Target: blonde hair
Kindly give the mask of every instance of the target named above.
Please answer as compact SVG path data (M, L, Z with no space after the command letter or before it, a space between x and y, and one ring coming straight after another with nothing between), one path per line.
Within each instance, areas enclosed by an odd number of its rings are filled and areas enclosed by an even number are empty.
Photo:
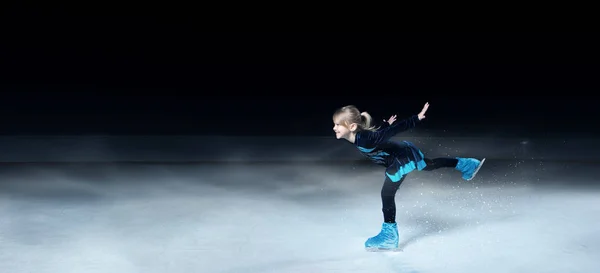
M333 116L334 120L340 117L340 122L343 122L346 127L353 123L357 123L357 130L365 130L374 131L378 129L378 127L373 126L373 120L371 116L368 112L360 112L356 106L352 105L348 105L340 108L336 110Z

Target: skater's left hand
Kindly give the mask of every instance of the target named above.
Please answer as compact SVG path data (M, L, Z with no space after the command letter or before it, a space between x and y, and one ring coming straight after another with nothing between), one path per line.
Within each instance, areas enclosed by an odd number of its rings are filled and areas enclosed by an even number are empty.
M393 122L395 122L397 115L394 115L390 117L387 121L384 119L384 122L388 122L390 126Z
M429 106L429 105L428 101L424 106L420 113L418 115L419 120L421 120L425 118L425 113L427 110Z

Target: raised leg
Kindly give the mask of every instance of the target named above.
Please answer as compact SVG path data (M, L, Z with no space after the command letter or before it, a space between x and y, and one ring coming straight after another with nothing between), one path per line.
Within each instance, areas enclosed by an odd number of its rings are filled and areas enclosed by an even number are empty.
M425 161L427 165L423 170L426 171L432 171L441 168L455 168L458 164L459 160L456 158L436 158L432 159L426 158L423 160Z

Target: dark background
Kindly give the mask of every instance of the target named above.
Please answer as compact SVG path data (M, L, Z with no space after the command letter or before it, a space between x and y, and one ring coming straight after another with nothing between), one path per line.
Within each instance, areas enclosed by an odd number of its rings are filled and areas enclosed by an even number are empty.
M21 15L7 34L2 50L2 94L0 98L0 132L5 135L23 134L189 134L243 136L333 135L331 116L337 107L352 104L371 113L377 121L397 113L399 118L418 113L425 102L432 104L420 132L441 135L543 136L558 135L598 136L596 94L598 87L597 33L421 32L206 32L180 22L161 22L148 17L58 17L43 23L32 14Z

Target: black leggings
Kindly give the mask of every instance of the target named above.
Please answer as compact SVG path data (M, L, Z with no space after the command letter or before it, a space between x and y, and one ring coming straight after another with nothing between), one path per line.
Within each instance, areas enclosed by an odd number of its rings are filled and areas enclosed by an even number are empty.
M398 182L392 182L387 175L381 190L382 208L384 218L385 223L395 223L396 211L395 196L398 189L404 180L406 176L405 174ZM427 165L423 170L426 171L431 171L437 169L446 167L453 168L457 166L458 160L454 158L439 158L431 159L425 158L424 160Z

